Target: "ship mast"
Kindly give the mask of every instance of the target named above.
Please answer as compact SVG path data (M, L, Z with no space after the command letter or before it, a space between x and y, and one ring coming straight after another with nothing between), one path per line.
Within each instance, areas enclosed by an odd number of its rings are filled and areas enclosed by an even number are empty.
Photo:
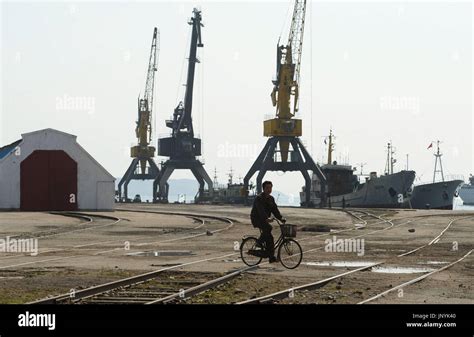
M231 185L233 184L233 175L234 171L232 167L232 165L228 174L229 180L228 179L228 184Z
M392 143L392 141L391 140L388 144L387 142L387 158L385 172L386 175L391 174L393 174L393 169L395 162L396 164L396 159L392 158L395 153Z
M395 154L395 152L392 144L391 148L392 152L391 150L391 174L395 173L394 172L393 170L394 164L396 161L397 160L393 158L393 154Z
M333 142L333 136L332 129L330 129L330 133L328 139L329 137L328 154L328 160L327 164L330 165L331 165L332 161L332 153L334 150L334 146L335 144Z
M216 188L218 185L218 180L216 166L214 169L214 176L213 184Z
M391 174L390 173L390 165L391 159L390 161L391 146L391 142L387 143L387 157L385 171L385 175Z
M437 152L434 154L435 158L435 163L433 179L433 183L435 182L436 174L437 173L439 172L441 175L442 180L444 183L444 176L443 172L442 163L441 159L442 153L440 153L440 148L439 146L440 142L441 141L437 140ZM439 165L440 169L438 171L437 169L437 165L439 159Z
M359 176L363 176L363 170L364 166L368 163L360 163L356 165L360 166L360 172Z

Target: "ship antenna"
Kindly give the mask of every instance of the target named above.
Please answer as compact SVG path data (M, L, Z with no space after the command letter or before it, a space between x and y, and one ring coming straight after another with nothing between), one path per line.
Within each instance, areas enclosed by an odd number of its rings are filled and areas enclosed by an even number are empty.
M442 180L444 183L444 177L442 163L441 159L442 153L440 153L440 148L439 146L440 142L441 141L437 140L437 152L434 154L435 158L435 163L433 179L433 183L435 182L436 174L438 171L441 175ZM440 170L437 170L437 164L439 159Z

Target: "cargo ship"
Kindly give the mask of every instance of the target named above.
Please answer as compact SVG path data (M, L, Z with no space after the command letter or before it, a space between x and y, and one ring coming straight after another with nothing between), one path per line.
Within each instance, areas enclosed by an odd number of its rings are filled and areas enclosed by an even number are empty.
M228 182L226 186L219 186L217 179L217 173L215 169L214 174L214 192L211 199L211 203L218 204L245 204L253 201L254 195L254 187L251 185L249 186L250 196L247 192L246 188L242 182L237 183L233 181L234 174L232 168L228 174Z
M389 142L389 153L390 163L384 175L378 176L376 172L371 172L369 176L365 177L365 181L360 182L358 175L354 174L355 169L348 165L339 165L336 161L332 161L332 152L334 149L332 130L329 135L328 158L328 163L320 167L326 177L327 183L327 199L326 203L328 207L351 207L384 208L403 208L409 201L410 195L415 177L415 171L404 170L393 174L393 164L395 161L391 156L391 145ZM315 174L312 174L312 181L310 193L311 205L305 205L305 197L306 193L304 185L300 194L301 205L311 207L318 206L321 201L321 182Z
M412 195L409 202L412 209L453 209L453 198L458 195L460 188L464 181L460 179L445 180L443 170L441 159L442 154L439 146L440 142L438 139L437 144L437 150L434 154L435 158L435 162L433 178L433 182L431 183L416 185L414 186ZM441 181L436 181L436 174L439 173L441 177ZM428 148L430 148L433 144L432 142Z
M459 196L462 200L463 201L463 205L473 205L474 207L474 176L471 174L469 178L469 183L467 184L463 184L459 190Z

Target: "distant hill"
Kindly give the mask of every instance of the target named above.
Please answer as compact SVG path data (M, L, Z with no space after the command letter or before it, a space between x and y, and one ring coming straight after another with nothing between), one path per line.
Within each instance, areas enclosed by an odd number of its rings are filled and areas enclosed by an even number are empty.
M193 179L171 179L168 181L169 185L169 202L179 201L177 200L181 194L181 202L185 199L187 203L192 203L196 194L198 191L199 185L197 181ZM128 187L128 197L133 198L136 194L140 195L143 202L147 201L151 202L152 198L152 181L132 180ZM286 205L299 206L299 195L291 197L290 195L274 190L272 194L279 205ZM121 178L116 178L116 191L118 188L118 184Z

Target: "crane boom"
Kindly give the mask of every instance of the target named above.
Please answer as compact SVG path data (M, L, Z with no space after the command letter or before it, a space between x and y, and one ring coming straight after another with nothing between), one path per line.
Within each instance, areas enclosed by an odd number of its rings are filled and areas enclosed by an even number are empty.
M276 118L271 119L264 121L264 136L270 137L275 136L281 136L298 137L302 135L302 119L292 119L298 110L299 86L301 61L303 41L306 6L306 0L295 0L295 2L291 24L287 45L277 45L277 71L276 80L273 81L274 86L271 95L272 103L276 108ZM282 159L286 163L288 156L289 142L282 140L279 142Z
M192 120L193 94L196 63L200 62L197 56L197 48L203 47L201 29L204 26L201 22L202 18L200 10L194 9L193 14L188 24L192 26L192 30L189 54L185 96L184 97L184 101L180 101L173 115L173 119L166 122L167 127L172 129L172 135L175 137L182 132L186 132L190 137L194 137L194 134Z
M276 109L277 118L281 118L287 120L292 118L298 110L299 83L304 30L306 7L306 0L296 0L295 2L289 35L287 45L277 46L277 69L276 80L272 82L274 85L271 96L273 105ZM269 136L276 132L282 134L276 130L270 130L280 125L269 125L275 123L268 123L268 127L265 133ZM294 135L301 136L300 132L297 131Z
M153 107L154 85L155 73L157 70L157 58L159 50L159 34L156 26L154 29L151 47L144 94L143 98L139 98L138 109L138 118L136 131L137 137L141 146L147 146L151 143L152 137L152 111Z
M306 7L306 0L301 1L296 1L295 3L292 20L290 32L288 42L288 46L291 46L291 53L292 58L289 63L296 62L296 67L294 74L294 83L297 89L299 87L300 73L301 62L303 41L304 31L305 17ZM297 99L297 95L295 98L296 102L295 103L294 112L297 112L298 108Z

